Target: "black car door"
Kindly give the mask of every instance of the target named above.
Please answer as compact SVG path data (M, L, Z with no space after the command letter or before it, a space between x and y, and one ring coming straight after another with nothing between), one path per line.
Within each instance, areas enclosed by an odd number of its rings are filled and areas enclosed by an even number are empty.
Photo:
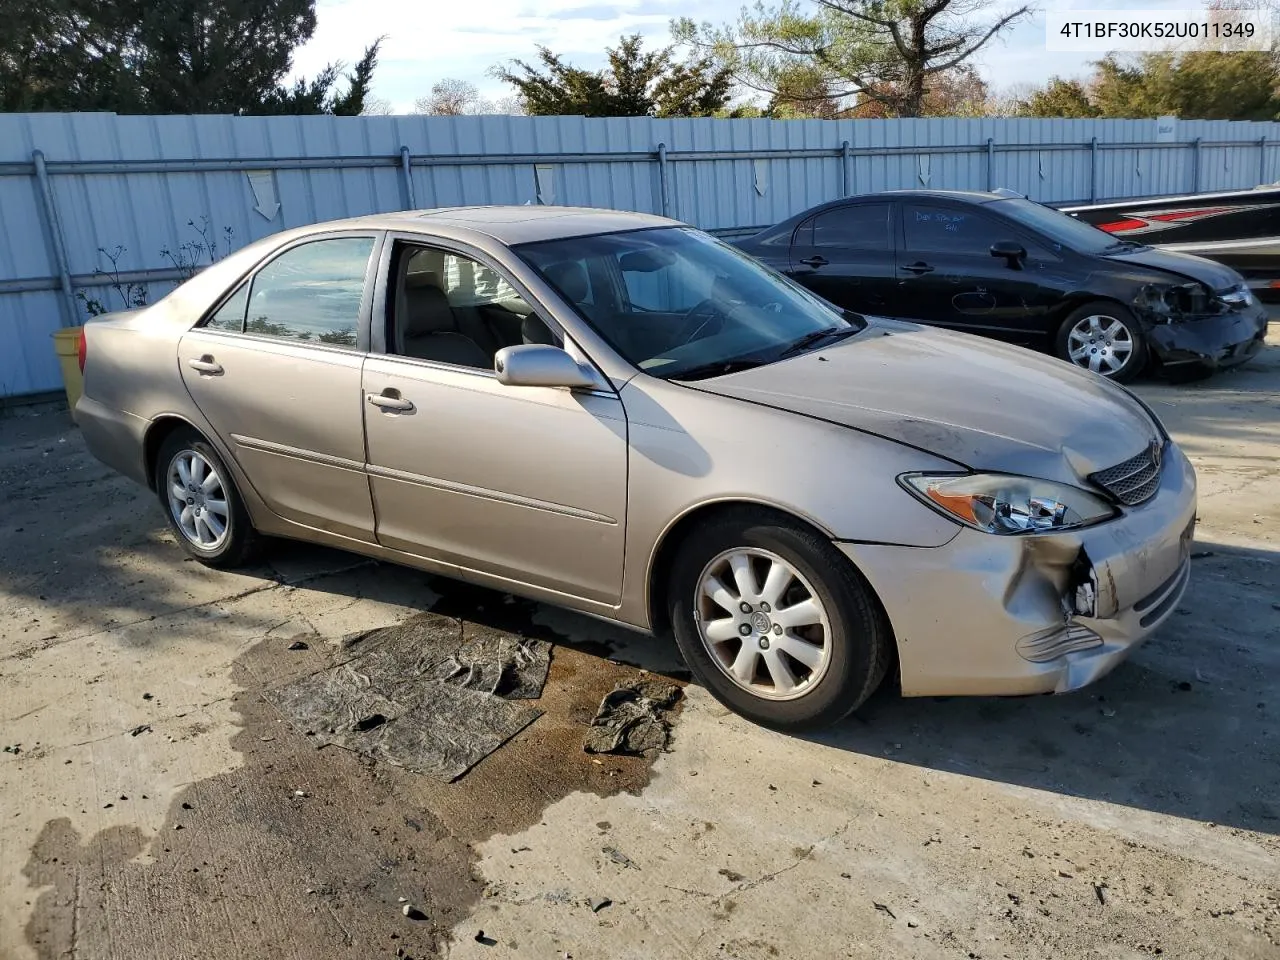
M794 234L790 251L790 276L834 304L854 311L883 314L888 311L894 286L895 232L892 227L893 202L875 201L846 204L828 208L802 222Z
M1037 343L1050 332L1052 308L1060 301L1061 261L1051 248L1001 217L982 211L982 206L924 199L901 203L902 241L897 261L897 302L889 314L1023 343ZM1026 251L1023 257L992 256L991 247L999 243L1016 245Z

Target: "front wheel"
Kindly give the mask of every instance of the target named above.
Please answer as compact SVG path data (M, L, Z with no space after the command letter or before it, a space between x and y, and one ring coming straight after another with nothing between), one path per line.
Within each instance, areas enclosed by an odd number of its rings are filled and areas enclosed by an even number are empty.
M672 568L668 594L672 626L683 657L698 680L722 703L752 721L777 729L799 730L829 725L851 713L875 690L887 671L893 644L890 627L868 584L833 545L815 532L764 510L743 510L724 515L693 531L682 544Z
M1118 382L1128 382L1138 375L1146 365L1148 356L1147 340L1141 325L1129 310L1118 304L1100 301L1080 306L1068 316L1059 330L1056 342L1057 355L1062 359Z
M162 442L156 461L155 487L170 527L187 553L208 566L222 568L241 566L250 561L257 552L260 541L227 468L212 446L195 430L186 428L174 431Z

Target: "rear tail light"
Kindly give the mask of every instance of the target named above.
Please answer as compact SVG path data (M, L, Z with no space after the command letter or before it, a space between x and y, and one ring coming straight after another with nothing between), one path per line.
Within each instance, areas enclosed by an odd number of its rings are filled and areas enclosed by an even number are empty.
M79 370L83 374L86 362L87 345L86 336L83 328L79 335L77 351L77 355Z

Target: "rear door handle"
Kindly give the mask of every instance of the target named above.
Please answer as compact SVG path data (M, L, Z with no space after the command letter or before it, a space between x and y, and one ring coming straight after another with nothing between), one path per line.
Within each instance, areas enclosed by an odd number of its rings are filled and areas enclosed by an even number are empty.
M224 370L221 365L214 361L213 357L209 355L205 355L198 359L192 359L188 360L189 367L198 372L205 375L217 376L223 374Z
M384 410L398 412L408 412L414 410L414 404L410 401L397 396L389 395L385 394L366 394L368 402Z
M922 261L918 261L915 263L904 265L901 269L917 275L933 272L934 267Z
M826 265L830 262L824 257L815 255L811 257L800 260L799 262L810 267L815 268Z

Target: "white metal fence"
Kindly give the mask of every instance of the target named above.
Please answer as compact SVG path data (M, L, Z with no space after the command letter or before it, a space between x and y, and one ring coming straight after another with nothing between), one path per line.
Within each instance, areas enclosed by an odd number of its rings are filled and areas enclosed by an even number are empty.
M814 204L848 194L909 187L973 189L1007 186L1043 201L1084 201L1250 187L1280 177L1280 124L1213 121L969 119L831 121L695 120L475 117L135 117L110 114L0 114L0 398L55 390L61 384L49 337L57 328L82 322L92 300L116 310L129 298L157 299L185 274L214 256L286 227L372 212L464 204L525 203L584 205L663 213L707 229L737 232L770 224Z

